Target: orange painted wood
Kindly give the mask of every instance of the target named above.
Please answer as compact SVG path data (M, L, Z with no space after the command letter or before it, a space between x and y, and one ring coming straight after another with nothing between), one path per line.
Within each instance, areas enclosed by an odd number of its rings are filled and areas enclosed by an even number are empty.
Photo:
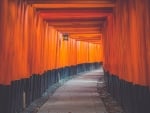
M47 12L49 13L44 12L46 13L41 13L39 14L42 18L50 20L53 19L51 20L60 19L79 19L90 18L88 19L93 18L100 18L105 17L111 14L108 13L104 13L94 12L86 12L88 13L82 12L77 12L73 13L67 12L66 13L60 12L55 13L57 12L49 12L51 13Z
M56 3L54 4L59 3L73 3L71 4L76 3L114 3L114 1L112 0L54 0L56 1L48 0L41 0L43 1L39 0L27 0L27 2L32 4L39 3L37 4L44 3L52 3L50 4Z
M144 86L148 86L150 85L149 80L149 65L150 67L149 56L149 38L149 29L150 25L149 23L150 17L149 8L148 4L150 4L149 0L140 1L142 0L117 0L116 5L116 9L113 17L109 17L108 19L106 31L104 34L103 43L104 41L104 63L106 70L109 70L111 74L117 75L121 79L125 80L134 84L136 84Z
M48 25L50 24L43 19L36 11L32 6L25 3L21 1L19 3L18 1L2 0L0 6L0 19L1 17L0 26L0 63L0 84L6 85L10 85L11 81L18 80L25 78L29 78L32 74L41 74L48 70L50 70L78 64L92 62L99 62L102 60L98 58L100 58L101 54L96 55L93 51L100 50L99 44L93 44L89 47L90 42L86 42L77 41L74 39L69 38L69 41L64 41L61 34L58 30L51 26ZM89 31L85 28L82 29L86 30L81 32L97 32L94 28L90 27L91 31ZM71 32L75 32L82 33L74 30L76 29L71 29ZM93 53L93 55L89 56L89 52ZM80 42L80 46L78 43Z
M115 7L115 4L113 3L90 3L92 4L86 3L82 4L78 4L72 3L74 4L70 3L60 4L56 3L50 4L46 3L48 4L44 4L40 3L42 4L33 4L32 6L35 8L55 8L53 9L62 8L98 8L102 7L100 8L109 7Z

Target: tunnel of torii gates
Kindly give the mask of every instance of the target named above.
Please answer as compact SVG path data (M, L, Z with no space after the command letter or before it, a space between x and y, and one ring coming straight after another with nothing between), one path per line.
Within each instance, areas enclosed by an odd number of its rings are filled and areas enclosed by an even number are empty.
M150 94L149 90L150 84L150 0L0 0L0 113L20 113L24 108L29 106L34 100L42 96L42 95L48 87L56 83L60 80L78 73L99 68L102 63L105 73L105 77L108 90L113 96L123 107L127 113L150 113Z

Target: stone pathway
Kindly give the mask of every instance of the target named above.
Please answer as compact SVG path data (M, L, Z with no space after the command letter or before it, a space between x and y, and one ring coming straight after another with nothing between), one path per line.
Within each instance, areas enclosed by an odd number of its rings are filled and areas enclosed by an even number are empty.
M39 109L38 113L107 113L104 105L102 101L99 96L99 94L97 91L97 83L99 79L103 73L102 69L100 70L98 70L87 73L85 73L73 79L68 81L62 86L57 89L53 95L49 97L48 101Z

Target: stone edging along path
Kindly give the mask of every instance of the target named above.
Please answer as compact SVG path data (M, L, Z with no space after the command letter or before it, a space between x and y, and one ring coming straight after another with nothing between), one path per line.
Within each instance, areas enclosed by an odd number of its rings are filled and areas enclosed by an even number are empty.
M102 100L105 106L108 113L126 113L124 111L117 101L116 102L114 98L113 100L113 98L107 91L107 89L104 78L104 76L103 74L101 78L100 76L99 82L97 84L97 90L100 96L100 97Z

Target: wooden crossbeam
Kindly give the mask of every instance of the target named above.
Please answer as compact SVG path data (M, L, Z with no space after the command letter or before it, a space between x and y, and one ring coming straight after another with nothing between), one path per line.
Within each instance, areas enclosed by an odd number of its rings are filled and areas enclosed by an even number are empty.
M52 8L50 9L54 8L52 9L65 8L108 8L112 7L110 8L115 7L115 4L113 3L89 3L91 4L87 3L81 3L83 4L77 3L63 3L65 4L56 3L50 4L46 3L43 3L39 4L33 4L31 5L35 8Z
M87 3L91 3L89 4L94 3L98 3L96 4L100 3L102 4L106 3L104 4L109 3L114 3L114 0L28 0L26 1L30 4L39 4L43 3L48 4L46 3L50 4L54 4L59 3L63 4L68 3L79 3L77 4L81 3L79 4Z

